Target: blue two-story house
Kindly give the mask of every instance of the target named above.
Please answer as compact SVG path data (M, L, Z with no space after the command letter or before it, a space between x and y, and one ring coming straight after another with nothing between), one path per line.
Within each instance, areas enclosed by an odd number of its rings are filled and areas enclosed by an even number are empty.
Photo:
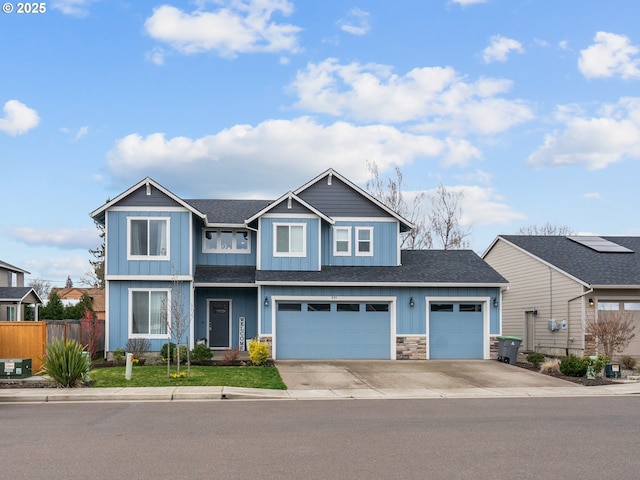
M256 338L270 346L273 359L396 359L489 358L491 339L501 332L500 312L501 292L508 282L471 250L400 250L401 238L414 226L346 178L331 169L275 200L196 200L180 198L148 177L91 213L92 219L105 226L106 351L123 348L129 338L148 338L155 352L168 340L168 325L177 306L180 316L189 320L187 335L190 346L203 341L213 349L246 348L249 339Z

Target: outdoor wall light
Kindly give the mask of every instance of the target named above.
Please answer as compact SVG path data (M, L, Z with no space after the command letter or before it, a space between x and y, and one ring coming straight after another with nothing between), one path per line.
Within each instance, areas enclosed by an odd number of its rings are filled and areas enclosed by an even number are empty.
M593 307L595 302L594 301L592 298L589 298L588 301L589 306L592 307Z
M498 306L498 302L497 297L494 297L493 302L493 306L497 308Z
M414 307L415 304L414 301L413 297L410 297L409 301L409 305L410 307Z
M263 303L265 307L268 307L269 306L269 302L268 297L265 296L264 302Z

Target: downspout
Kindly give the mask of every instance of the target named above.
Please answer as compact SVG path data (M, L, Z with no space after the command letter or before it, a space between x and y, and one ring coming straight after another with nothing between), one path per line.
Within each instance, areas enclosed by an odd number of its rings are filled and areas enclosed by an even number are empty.
M593 293L594 289L590 287L590 289L584 292L580 295L570 299L567 302L567 338L565 352L565 354L568 358L569 354L570 328L571 323L570 310L571 301L572 302L589 294ZM584 320L584 315L581 315L581 320ZM582 304L582 308L584 311L584 304Z

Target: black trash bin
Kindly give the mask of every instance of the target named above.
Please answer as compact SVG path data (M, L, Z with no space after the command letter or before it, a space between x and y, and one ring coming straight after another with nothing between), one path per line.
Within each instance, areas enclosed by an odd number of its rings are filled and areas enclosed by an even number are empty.
M605 365L605 374L606 378L621 378L621 370L620 363L615 362L611 362Z
M513 336L498 336L498 361L515 365L517 361L518 350L522 341L522 338Z

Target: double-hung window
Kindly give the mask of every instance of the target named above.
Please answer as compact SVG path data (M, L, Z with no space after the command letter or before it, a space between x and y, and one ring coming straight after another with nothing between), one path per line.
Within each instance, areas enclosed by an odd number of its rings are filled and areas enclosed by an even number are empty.
M302 257L306 256L306 224L295 223L293 224L274 224L274 256L279 256Z
M169 316L169 289L132 289L130 292L130 311L129 315L130 333L132 337L164 338L167 334L167 327Z
M356 227L356 256L373 256L373 227Z
M129 240L128 253L129 259L138 260L165 260L169 259L169 218L153 217L128 217L128 242Z
M333 254L336 256L351 256L351 227L333 227Z
M7 321L15 321L17 320L16 315L16 307L14 306L7 306L6 309L6 317Z

